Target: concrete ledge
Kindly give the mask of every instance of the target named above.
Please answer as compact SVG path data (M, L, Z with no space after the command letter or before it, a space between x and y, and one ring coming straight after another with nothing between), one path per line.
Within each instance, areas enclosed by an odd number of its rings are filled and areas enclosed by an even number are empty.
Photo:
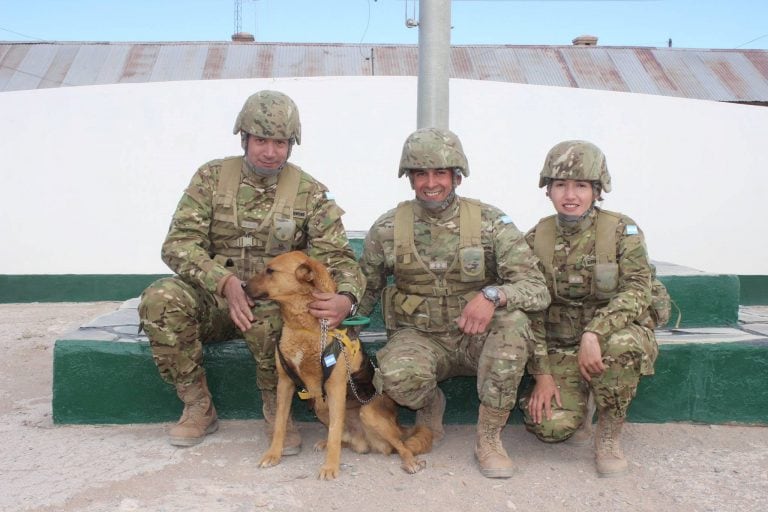
M768 373L768 337L735 329L665 331L660 333L661 345L655 375L643 379L629 416L630 421L652 423L676 422L768 424L768 389L765 385L765 377ZM147 342L63 339L56 342L54 352L53 396L53 418L55 423L70 424L112 423L116 424L176 421L182 408L172 387L162 382L153 363ZM220 417L228 419L261 418L261 402L255 387L255 367L249 351L241 339L206 346L205 361L210 386ZM444 422L462 424L475 422L478 404L474 378L454 378L441 385L449 400ZM315 418L297 398L293 407L298 420L311 421ZM369 335L365 347L372 356L382 344L381 338ZM407 424L413 414L403 409L403 419ZM510 421L520 422L519 410Z
M163 274L151 275L0 275L0 303L55 302L80 302L112 300L125 300L139 296L145 287ZM655 262L660 279L665 283L676 306L679 310L681 320L679 326L688 327L736 326L738 322L738 311L741 296L739 276L707 273L677 265L663 262ZM748 292L749 304L756 304L765 294L757 291L761 284L768 282L768 276L743 276L749 284ZM361 253L364 233L351 232L350 242L357 254ZM372 316L371 330L383 330L383 324L378 309ZM672 323L677 320L677 310L674 310Z
M654 376L643 379L630 413L630 420L638 422L683 421L713 423L745 423L768 424L768 387L764 385L764 376L768 374L768 308L758 306L739 308L739 279L735 276L709 274L664 263L657 263L659 274L682 312L681 328L659 332L661 351ZM172 421L178 418L182 407L173 389L161 380L152 361L147 339L138 334L137 298L125 302L117 311L96 319L58 340L54 348L53 417L55 423L136 423ZM244 343L236 340L209 345L205 349L205 362L211 388L220 416L227 419L261 418L261 402L255 387L255 365ZM474 378L454 378L442 386L450 401L445 416L446 423L472 423L476 420L477 402ZM373 356L383 342L381 316L373 314L370 334L364 333L367 351ZM295 399L294 410L300 420L314 420L306 405ZM409 421L413 412L403 410L404 421ZM519 411L510 421L520 421Z
M123 300L139 296L146 286L163 275L56 275L18 276L0 275L0 303L59 302L79 302ZM740 288L739 276L731 275L717 275L702 273L686 273L682 274L661 274L660 278L666 285L681 315L680 327L737 326ZM371 329L383 331L383 324L378 308L372 316ZM677 310L673 309L672 323L677 319Z

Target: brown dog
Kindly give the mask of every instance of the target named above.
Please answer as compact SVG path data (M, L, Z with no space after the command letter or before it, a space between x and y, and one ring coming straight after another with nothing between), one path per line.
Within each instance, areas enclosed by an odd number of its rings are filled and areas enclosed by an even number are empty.
M327 440L317 443L316 449L326 449L326 459L317 477L324 480L335 479L339 473L342 442L358 453L366 453L371 450L388 455L395 449L402 459L402 468L409 473L416 473L426 465L415 455L430 452L432 444L432 432L428 427L419 426L409 429L402 428L397 421L397 406L387 395L375 394L370 380L373 368L358 340L354 340L335 356L335 364L325 371L329 373L324 383L321 344L326 345L319 320L310 314L308 304L314 300L312 291L335 292L335 284L325 266L300 251L294 251L275 257L263 272L251 278L244 286L246 293L257 299L270 299L279 303L283 320L282 336L278 344L276 357L278 374L276 418L271 446L260 461L260 467L274 466L280 462L293 393L298 379L312 399L316 415L328 428ZM329 332L327 344L336 341L330 338L338 335ZM368 378L361 381L357 378L361 374L368 374ZM370 390L370 399L359 396ZM352 392L348 397L348 384Z

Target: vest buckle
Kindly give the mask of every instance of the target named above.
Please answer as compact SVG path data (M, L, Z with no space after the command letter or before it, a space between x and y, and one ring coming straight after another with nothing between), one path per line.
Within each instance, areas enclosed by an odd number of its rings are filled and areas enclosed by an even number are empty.
M438 297L445 297L449 295L450 289L447 287L433 286L432 289L433 296Z

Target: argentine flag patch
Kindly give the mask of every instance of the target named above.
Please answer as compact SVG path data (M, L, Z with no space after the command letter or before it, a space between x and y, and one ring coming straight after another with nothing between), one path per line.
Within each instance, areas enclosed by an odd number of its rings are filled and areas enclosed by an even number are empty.
M329 354L324 357L324 363L326 368L329 368L335 365L337 361L335 355L333 354Z
M509 224L513 222L510 216L506 215L503 215L500 219L503 224Z
M627 225L625 231L627 235L637 235L638 233L638 227L635 225Z

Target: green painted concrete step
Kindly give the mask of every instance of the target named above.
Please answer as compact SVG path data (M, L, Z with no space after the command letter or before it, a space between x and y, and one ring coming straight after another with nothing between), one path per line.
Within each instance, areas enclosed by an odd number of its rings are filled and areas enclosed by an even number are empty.
M761 332L751 333L737 329L683 330L661 332L660 355L656 365L656 375L643 379L630 411L629 421L654 423L677 422L768 424L768 387L764 384L768 371L768 341L765 324L759 324ZM181 406L172 387L164 383L159 377L146 342L61 339L55 343L53 386L53 420L60 424L114 424L163 422L174 421L180 416ZM249 351L242 341L235 340L205 346L205 361L210 387L220 417L228 419L261 418L261 401L255 385L255 367ZM475 423L478 404L474 378L452 378L441 385L448 398L445 423ZM294 403L294 411L300 421L310 421L315 418L297 398ZM365 342L366 350L373 355L382 344L380 335L372 334L363 338L378 340ZM405 423L413 417L410 411L402 410ZM521 414L517 411L510 421L519 423Z

